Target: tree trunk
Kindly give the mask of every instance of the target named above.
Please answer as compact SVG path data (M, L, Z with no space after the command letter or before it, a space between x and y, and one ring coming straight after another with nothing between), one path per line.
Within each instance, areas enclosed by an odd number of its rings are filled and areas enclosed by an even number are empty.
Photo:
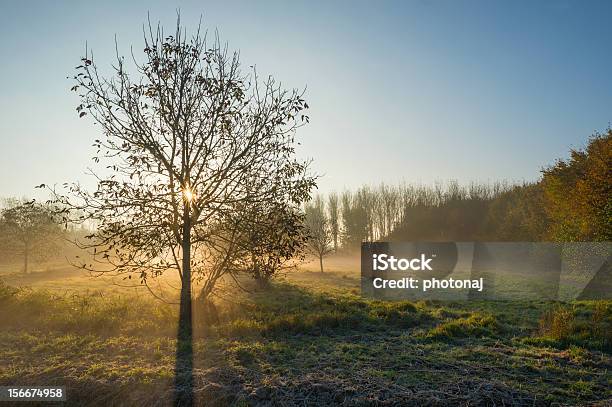
M323 256L321 255L319 255L320 267L320 272L321 272L325 271L323 269Z
M183 253L182 264L182 275L180 303L175 372L175 406L193 406L193 360L192 337L192 308L190 254L191 245L190 238L191 230L191 226L189 202L186 201L183 217L183 234L182 249Z
M24 273L27 274L28 272L29 254L29 246L26 242L24 250Z
M189 337L191 337L192 329L192 315L191 270L190 266L191 250L191 244L190 240L191 228L189 216L188 215L184 221L183 234L183 245L182 249L183 253L182 266L181 296L180 309L180 322L182 322L184 327L188 328Z

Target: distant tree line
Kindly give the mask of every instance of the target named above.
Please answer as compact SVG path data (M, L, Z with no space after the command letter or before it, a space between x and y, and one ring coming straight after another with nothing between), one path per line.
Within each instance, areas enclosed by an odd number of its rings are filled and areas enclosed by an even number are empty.
M331 250L358 248L361 242L378 240L431 241L605 241L612 240L612 129L602 133L595 133L583 150L571 150L569 159L559 160L542 170L542 177L536 182L517 184L499 182L491 184L473 183L463 186L457 182L437 183L432 186L396 185L363 186L355 191L333 192L325 198L319 197L307 208L306 215L318 219L318 231L327 231L327 237L317 237L317 242L327 242L324 248L319 247L316 254Z

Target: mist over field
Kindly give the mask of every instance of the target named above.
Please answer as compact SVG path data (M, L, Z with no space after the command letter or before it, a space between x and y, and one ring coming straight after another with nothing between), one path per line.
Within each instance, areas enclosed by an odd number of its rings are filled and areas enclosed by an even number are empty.
M219 282L213 296L208 301L193 301L193 403L200 405L234 405L319 404L360 405L382 404L489 405L495 402L518 405L587 404L609 399L612 308L609 300L559 302L546 300L512 301L382 301L361 296L360 254L347 235L350 209L341 206L337 247L334 252L333 233L321 263L316 251L307 250L306 256L277 274L265 287L247 275L238 276L237 284L230 277ZM2 351L2 383L65 385L74 403L92 405L168 405L174 403L180 276L168 272L148 282L146 287L137 280L120 274L92 273L66 263L92 258L90 254L63 241L54 256L34 260L25 274L21 253L4 253L1 264L0 313L3 322ZM403 221L389 235L406 230ZM442 210L443 204L434 204L431 209ZM194 280L194 293L202 286ZM490 203L500 198L481 198Z
M194 314L194 389L197 402L205 405L290 403L363 404L412 400L416 403L430 403L443 397L448 404L486 403L497 400L546 404L554 400L579 403L599 399L608 392L609 342L601 341L609 332L609 302L581 302L569 305L540 302L499 304L494 302L459 303L385 302L360 299L356 257L339 256L328 258L328 271L319 273L316 262L274 283L268 290L221 294L215 302L218 320L208 321L205 312L197 307ZM177 307L154 300L145 290L122 288L90 279L71 268L52 268L25 275L3 273L2 297L3 346L2 361L2 382L67 384L72 398L87 404L165 405L172 404ZM486 393L478 389L486 384Z

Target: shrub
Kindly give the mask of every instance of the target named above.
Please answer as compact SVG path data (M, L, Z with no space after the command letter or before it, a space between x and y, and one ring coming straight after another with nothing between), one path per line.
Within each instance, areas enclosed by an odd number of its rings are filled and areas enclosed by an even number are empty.
M612 350L612 308L609 301L598 301L594 302L577 303L573 308L560 306L544 312L539 321L539 329L535 337L527 339L526 342L538 345L551 346L563 348L575 346L606 351Z
M568 308L558 307L554 309L546 311L541 317L539 321L539 332L541 336L545 336L552 339L559 340L568 337L571 333L574 326L574 312Z
M460 318L439 324L428 332L427 337L434 339L447 339L473 337L493 337L502 331L501 326L495 317L491 315L474 314L466 318Z

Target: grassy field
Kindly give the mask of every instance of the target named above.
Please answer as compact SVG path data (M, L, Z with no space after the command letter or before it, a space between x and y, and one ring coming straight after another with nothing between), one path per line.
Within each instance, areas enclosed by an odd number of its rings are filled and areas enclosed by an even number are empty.
M195 397L199 405L485 405L509 406L572 405L612 405L612 302L580 302L565 304L546 302L471 302L467 303L405 302L381 302L360 298L357 261L339 258L329 260L326 273L316 272L316 265L308 265L278 281L268 289L225 293L216 300L219 321L209 322L196 304L194 356ZM24 275L3 270L0 292L0 385L67 385L69 405L169 405L172 401L177 307L153 299L146 291L118 287L67 268L51 269Z

